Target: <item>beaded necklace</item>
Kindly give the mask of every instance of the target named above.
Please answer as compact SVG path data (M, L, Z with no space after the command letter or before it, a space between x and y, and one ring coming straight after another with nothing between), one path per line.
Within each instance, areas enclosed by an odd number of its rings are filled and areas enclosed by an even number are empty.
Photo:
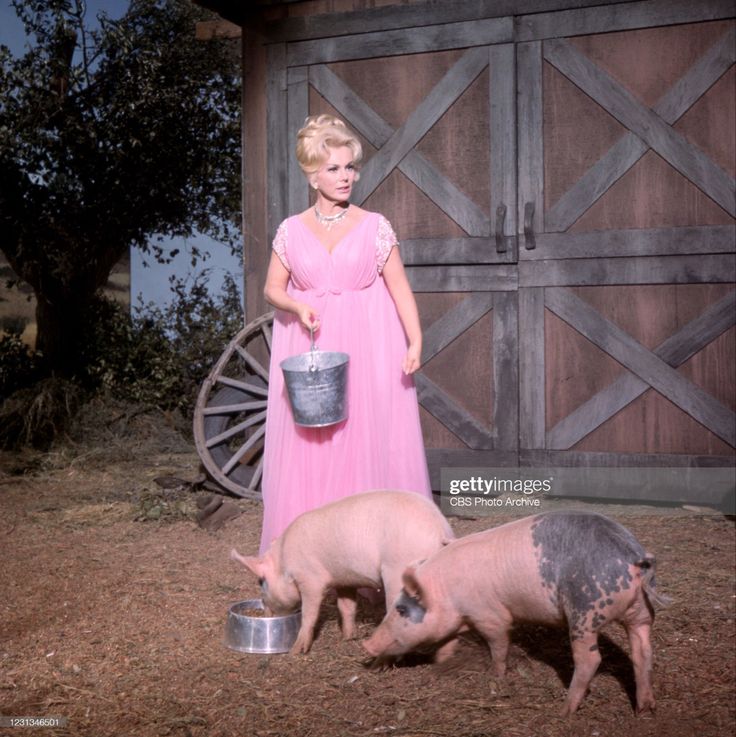
M321 214L315 204L314 210L317 221L329 231L333 226L341 221L347 216L348 208L343 209L335 215L327 216Z

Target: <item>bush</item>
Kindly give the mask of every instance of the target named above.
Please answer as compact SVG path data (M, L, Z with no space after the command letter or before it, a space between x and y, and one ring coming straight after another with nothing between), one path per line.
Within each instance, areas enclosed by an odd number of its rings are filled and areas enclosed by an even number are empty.
M178 409L191 418L199 387L226 345L243 325L243 314L239 291L232 277L226 277L223 293L214 298L207 292L206 285L209 274L205 271L188 284L185 280L172 278L171 285L176 298L165 308L140 304L134 309L132 318L118 305L102 298L99 303L99 314L86 342L88 349L86 383L96 390L103 389L118 398L167 410Z
M124 306L101 295L96 299L91 318L83 331L85 372L76 378L73 385L39 382L42 375L42 358L29 350L15 333L0 337L0 421L4 426L0 439L0 447L10 448L25 444L47 449L54 436L65 430L81 402L100 396L107 396L143 407L165 411L177 410L190 422L200 386L228 343L243 326L243 312L238 288L232 277L227 277L221 294L213 298L205 289L209 274L205 270L192 281L171 278L171 286L176 298L165 308L140 304L130 314Z

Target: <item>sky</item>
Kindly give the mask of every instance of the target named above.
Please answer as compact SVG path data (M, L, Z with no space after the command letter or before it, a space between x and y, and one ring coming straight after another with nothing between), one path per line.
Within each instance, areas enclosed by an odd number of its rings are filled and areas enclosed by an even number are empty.
M170 265L160 265L150 256L146 257L135 249L131 254L131 305L135 306L141 299L145 305L150 302L162 306L171 301L172 295L169 286L169 276L174 275L180 278L192 280L197 274L191 270L190 253L193 246L209 254L209 258L201 263L197 270L207 269L209 274L208 289L214 296L221 290L224 277L229 273L235 277L235 281L242 289L243 276L242 255L231 256L229 247L218 243L202 234L195 238L187 240L166 240L169 250L179 249L179 253ZM23 26L16 16L9 0L0 0L0 44L7 45L15 55L23 54L27 42ZM87 0L87 17L92 23L99 12L104 12L111 18L121 18L128 5L127 0Z

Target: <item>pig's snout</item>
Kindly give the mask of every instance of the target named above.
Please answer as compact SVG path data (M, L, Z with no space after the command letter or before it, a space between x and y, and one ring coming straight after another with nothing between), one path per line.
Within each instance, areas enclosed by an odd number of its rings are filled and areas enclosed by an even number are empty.
M361 642L363 649L371 656L381 659L396 657L405 654L410 648L400 642L397 638L393 636L393 632L389 626L382 624L373 634L370 638Z
M361 645L366 652L373 657L382 658L404 654L407 650L398 641L393 635L390 626L385 621L376 630L371 637L361 642Z
M379 649L375 646L377 645L373 642L373 638L369 638L371 639L363 640L361 643L362 648L366 651L367 654L373 657L377 657L379 654Z

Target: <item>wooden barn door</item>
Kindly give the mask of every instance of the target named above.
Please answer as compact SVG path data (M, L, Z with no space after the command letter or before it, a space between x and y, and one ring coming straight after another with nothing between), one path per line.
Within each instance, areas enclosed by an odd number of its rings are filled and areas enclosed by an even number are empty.
M364 149L364 163L353 199L356 204L387 216L399 234L403 259L418 300L424 329L424 369L416 378L433 486L439 488L439 469L444 466L517 463L518 425L516 250L515 52L511 42L512 24L509 18L471 23L413 29L410 34L368 33L321 43L300 43L272 48L272 83L269 109L274 125L283 131L283 144L271 145L271 173L287 171L273 197L272 229L285 212L297 212L309 205L309 189L291 154L293 140L306 115L327 112L340 116L360 135Z
M366 155L355 203L386 214L398 232L425 329L424 370L417 378L429 462L435 489L442 466L677 465L733 465L735 439L733 366L736 361L734 315L734 28L732 4L717 0L691 3L651 0L397 29L390 27L340 37L331 18L310 25L311 39L273 43L268 48L268 217L271 236L282 217L307 207L310 194L292 154L295 134L308 114L333 111L361 135ZM379 18L398 21L404 14L386 9ZM457 15L466 6L447 3Z
M735 354L734 163L736 159L734 103L736 38L733 20L708 20L719 3L695 4L638 3L623 15L612 7L527 17L517 53L519 97L519 201L520 439L522 463L532 465L732 465L736 434L734 374ZM706 22L678 22L678 12L697 18L699 11Z

